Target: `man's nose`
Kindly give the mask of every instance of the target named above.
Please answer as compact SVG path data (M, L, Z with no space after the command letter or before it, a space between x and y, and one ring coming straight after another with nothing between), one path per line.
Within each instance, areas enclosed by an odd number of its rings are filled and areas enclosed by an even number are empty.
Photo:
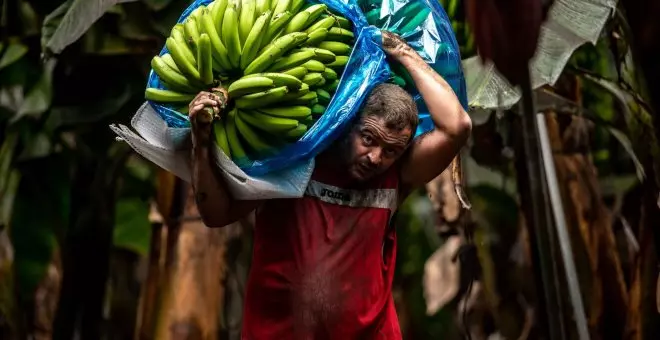
M372 164L377 166L380 165L382 159L381 155L382 155L380 148L374 148L368 155L369 160Z

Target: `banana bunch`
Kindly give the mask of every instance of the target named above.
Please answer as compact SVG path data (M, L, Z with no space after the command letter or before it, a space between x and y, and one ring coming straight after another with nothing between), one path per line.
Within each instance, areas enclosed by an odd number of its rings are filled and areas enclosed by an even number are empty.
M216 143L234 162L243 162L274 154L288 143L297 142L324 112L338 86L342 73L354 46L354 37L349 20L330 11L326 4L312 4L302 0L215 0L207 5L198 7L181 23L175 25L166 41L167 53L152 58L151 65L166 89L146 88L145 99L170 107L179 112L186 112L188 104L199 91L221 86L227 89L229 96L226 117L213 123Z

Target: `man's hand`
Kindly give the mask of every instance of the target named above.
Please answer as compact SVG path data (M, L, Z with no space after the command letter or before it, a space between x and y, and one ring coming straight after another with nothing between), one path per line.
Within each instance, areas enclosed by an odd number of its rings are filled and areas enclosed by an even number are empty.
M396 34L385 30L381 30L382 40L382 44L384 52L390 57L396 61L400 61L404 57L414 55L417 53L408 45L406 41Z
M221 88L215 88L210 92L202 91L189 103L189 117L191 125L193 141L194 145L206 145L210 139L212 122L214 117L220 117L227 101L228 95L225 89Z

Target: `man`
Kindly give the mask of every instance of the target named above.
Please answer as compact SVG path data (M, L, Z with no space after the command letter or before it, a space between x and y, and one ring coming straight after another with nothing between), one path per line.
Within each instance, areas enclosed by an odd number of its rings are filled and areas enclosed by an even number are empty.
M193 128L192 181L199 210L206 225L210 227L222 227L239 219L256 209L253 259L246 290L242 338L248 340L274 339L402 339L391 293L396 247L395 231L388 228L389 220L397 207L412 190L423 185L437 176L447 167L466 141L471 129L471 122L448 83L430 68L417 53L396 35L383 31L383 47L388 57L400 63L409 71L429 110L436 128L412 141L418 122L416 106L411 96L397 85L385 84L377 86L370 94L352 129L325 152L316 157L316 168L303 198L260 201L239 201L231 197L221 177L214 173L209 151L211 130L208 120L201 125L197 116L207 106L220 114L221 98L206 92L200 93L190 105L190 116Z

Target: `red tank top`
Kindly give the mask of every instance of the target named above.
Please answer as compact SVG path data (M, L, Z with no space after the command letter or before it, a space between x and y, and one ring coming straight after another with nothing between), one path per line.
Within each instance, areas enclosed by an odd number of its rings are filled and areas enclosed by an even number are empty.
M358 186L348 186L347 180L317 167L302 198L269 200L257 211L255 229L253 256L246 291L242 332L242 340L331 339L402 339L391 292L396 252L396 233L389 226L389 221L397 206L398 172L394 167L382 175Z

